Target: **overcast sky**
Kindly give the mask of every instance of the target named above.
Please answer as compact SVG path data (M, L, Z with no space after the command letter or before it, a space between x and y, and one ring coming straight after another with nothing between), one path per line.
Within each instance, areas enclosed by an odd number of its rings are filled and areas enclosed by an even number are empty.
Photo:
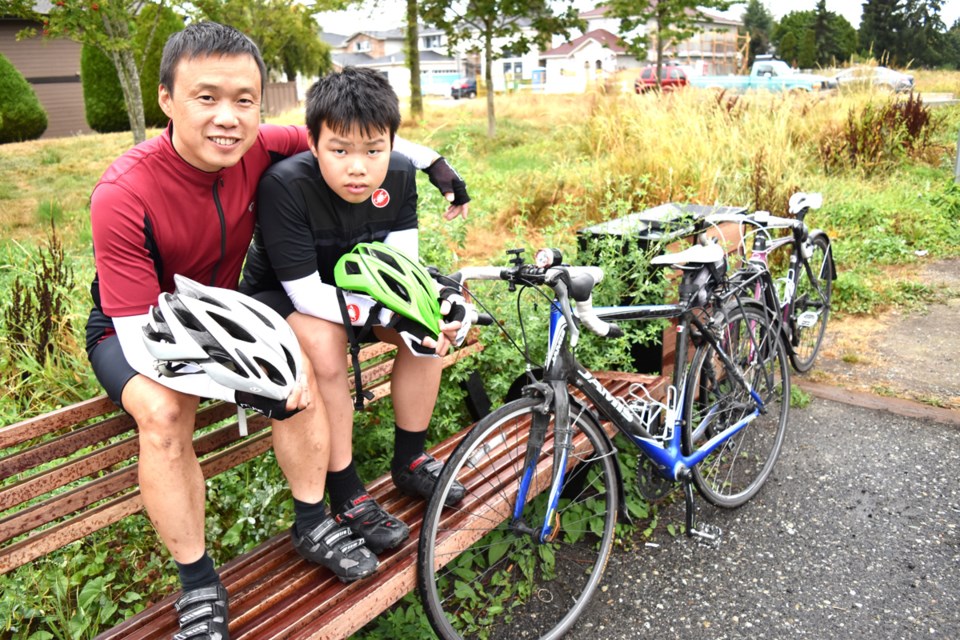
M330 12L318 14L318 22L325 31L348 35L365 28L378 29L387 29L403 25L405 1L401 0L380 0L378 4L370 0L366 0L360 9L350 11ZM793 11L812 10L816 7L817 0L761 0L778 21L784 15ZM859 27L862 10L863 0L827 0L826 5L828 10L845 17L855 28ZM941 18L948 29L960 16L960 0L945 0L941 10ZM738 17L743 13L746 3L734 5L726 15ZM597 5L597 0L577 0L576 5L583 10Z

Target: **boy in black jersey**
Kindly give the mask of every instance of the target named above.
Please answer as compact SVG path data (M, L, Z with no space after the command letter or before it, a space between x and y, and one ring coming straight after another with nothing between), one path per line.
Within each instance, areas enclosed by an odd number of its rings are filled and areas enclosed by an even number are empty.
M331 426L331 451L327 483L333 511L375 553L398 546L410 535L406 525L383 510L367 493L354 467L352 455L353 402L349 393L346 365L347 338L334 284L333 269L339 258L361 242L383 241L415 259L418 254L417 194L414 168L406 158L391 152L400 117L398 98L383 75L371 69L350 67L319 80L307 93L306 118L310 150L278 163L265 173L258 188L259 223L244 269L241 289L273 307L288 320L312 365ZM389 311L374 320L377 339L398 345L391 385L396 418L394 455L391 467L395 483L402 492L427 497L432 493L442 464L424 452L426 433L437 396L443 364L438 357L418 357L408 346L431 349L440 356L467 331L464 323L445 323L437 341L386 328ZM352 325L363 326L375 303L372 299L358 294L348 296L347 307Z

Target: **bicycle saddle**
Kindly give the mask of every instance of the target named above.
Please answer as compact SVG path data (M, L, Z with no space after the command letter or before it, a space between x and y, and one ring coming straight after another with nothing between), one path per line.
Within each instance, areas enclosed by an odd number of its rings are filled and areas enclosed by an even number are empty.
M651 265L672 265L677 266L687 264L714 264L723 261L725 254L723 249L719 244L712 244L706 245L696 244L685 250L677 253L665 254L654 257L651 261Z

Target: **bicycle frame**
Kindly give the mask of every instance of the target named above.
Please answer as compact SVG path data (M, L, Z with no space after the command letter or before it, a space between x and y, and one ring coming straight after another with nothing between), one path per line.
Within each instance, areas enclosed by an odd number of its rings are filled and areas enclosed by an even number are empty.
M545 409L552 403L554 407L555 456L547 509L539 536L540 543L549 540L554 530L554 520L569 463L570 439L567 384L577 387L596 406L599 412L648 456L665 478L677 481L724 443L758 417L764 410L763 402L700 320L681 305L643 305L596 308L597 315L606 320L646 320L683 317L678 334L674 380L667 394L668 401L664 433L660 436L649 433L625 402L612 394L586 369L577 362L569 348L566 316L556 300L551 305L549 348L541 387L546 386L545 408L540 419L535 417L528 446L523 477L514 510L514 522L518 521L528 493L533 461L544 441L549 414ZM733 372L736 382L748 390L756 405L752 412L715 435L695 451L685 455L682 450L681 431L686 390L688 335L691 322L716 350L726 369ZM711 409L696 430L701 433L709 427L715 413Z

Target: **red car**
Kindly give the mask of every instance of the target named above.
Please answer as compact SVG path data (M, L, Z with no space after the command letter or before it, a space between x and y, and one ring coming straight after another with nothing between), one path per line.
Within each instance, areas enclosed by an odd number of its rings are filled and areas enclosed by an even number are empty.
M673 65L662 65L660 73L660 86L662 91L669 91L688 85L688 80L686 74L681 67ZM635 81L635 93L640 94L651 90L655 90L657 85L655 77L656 68L655 65L650 65L643 68L639 76Z

